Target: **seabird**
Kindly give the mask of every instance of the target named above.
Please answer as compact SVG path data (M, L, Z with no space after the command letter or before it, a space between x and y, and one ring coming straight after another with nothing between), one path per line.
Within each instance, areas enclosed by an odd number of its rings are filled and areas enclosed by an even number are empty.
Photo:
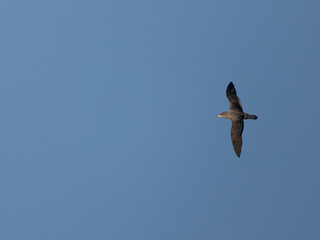
M246 114L248 113L243 112L242 105L240 99L237 95L236 90L232 82L230 82L228 86L226 91L226 95L230 103L230 109L229 111L220 113L217 117L218 118L224 118L232 120L231 137L232 141L235 152L238 157L240 157L241 153L242 143L242 131L243 133L244 124L243 120L248 119L252 119L256 120L258 117L254 115Z

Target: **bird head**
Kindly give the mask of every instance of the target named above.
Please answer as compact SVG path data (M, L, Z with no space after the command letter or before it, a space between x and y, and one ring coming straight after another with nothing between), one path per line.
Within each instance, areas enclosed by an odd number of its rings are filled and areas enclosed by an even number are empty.
M217 118L225 118L227 114L226 112L224 112L220 113L220 114L215 117Z

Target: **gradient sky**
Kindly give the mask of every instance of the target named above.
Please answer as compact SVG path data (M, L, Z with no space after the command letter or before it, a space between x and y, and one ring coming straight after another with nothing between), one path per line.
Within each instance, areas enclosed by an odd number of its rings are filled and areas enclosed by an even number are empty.
M101 240L219 240L242 239L247 240L320 239L320 160L319 156L320 50L320 1L279 0L257 1L163 0L159 1L135 0L92 0L22 1L2 0L0 4L1 43L0 66L0 239L11 240ZM230 136L231 121L214 117L230 107L224 91L231 80L234 84L246 112L259 116L257 121L245 121L242 155L238 160L233 149Z

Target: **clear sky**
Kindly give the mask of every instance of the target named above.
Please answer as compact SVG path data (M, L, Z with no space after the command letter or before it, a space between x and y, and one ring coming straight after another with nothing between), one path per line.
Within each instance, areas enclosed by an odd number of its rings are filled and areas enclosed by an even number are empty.
M320 159L319 155L320 51L320 1L275 0L261 1L163 0L159 1L125 0L100 1L96 0L19 1L1 0L0 5L1 42L0 69L0 240L88 240L213 240L241 239L246 240L320 239ZM231 80L234 84L246 112L257 115L260 119L245 121L242 155L239 160L233 150L230 135L231 121L214 117L230 107L224 91Z

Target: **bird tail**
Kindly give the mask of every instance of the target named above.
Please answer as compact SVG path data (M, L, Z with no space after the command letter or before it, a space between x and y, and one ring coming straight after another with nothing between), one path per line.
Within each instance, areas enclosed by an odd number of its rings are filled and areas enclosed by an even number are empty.
M256 120L258 117L255 115L245 114L244 119L251 119Z

